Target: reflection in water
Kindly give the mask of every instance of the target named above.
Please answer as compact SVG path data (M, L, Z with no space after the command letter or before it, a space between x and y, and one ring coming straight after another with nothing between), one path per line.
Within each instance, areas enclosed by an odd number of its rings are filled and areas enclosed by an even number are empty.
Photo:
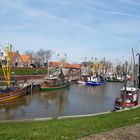
M20 107L20 109L21 115L24 116L25 112L23 108L21 107L24 105L29 105L30 101L29 95L28 97L24 97L14 100L8 101L10 102L1 103L0 106L0 112L1 116L0 114L0 119L4 118L5 120L10 119L14 119L14 118L17 113Z
M68 102L67 94L69 90L69 87L68 87L64 89L62 89L51 91L46 92L42 92L39 94L43 97L45 105L46 105L46 111L49 107L50 106L52 105L50 104L55 104L56 108L57 113L58 112L57 116L59 116L63 115L64 107Z
M16 100L4 104L0 104L0 118L1 120L12 119L27 119L41 117L56 117L64 115L71 115L88 114L102 112L112 110L114 105L114 101L115 97L119 95L122 84L114 83L109 83L103 86L93 87L91 87L82 85L72 84L70 87L58 90L52 91L41 91L41 92L37 89L35 90L33 94L25 96Z

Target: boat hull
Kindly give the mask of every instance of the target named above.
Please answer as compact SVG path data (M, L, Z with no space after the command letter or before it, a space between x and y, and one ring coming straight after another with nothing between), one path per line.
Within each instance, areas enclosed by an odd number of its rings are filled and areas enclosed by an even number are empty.
M1 93L0 96L0 102L4 102L16 99L20 97L25 95L26 93L26 87L24 88L19 88L13 91L11 91L7 93Z
M77 84L85 84L85 81L77 81Z
M91 86L100 86L106 84L106 82L97 82L90 81L86 82L86 85Z
M123 103L124 102L120 101L120 98L116 98L115 103L115 109L122 109L123 107ZM127 102L127 100L124 104L125 108L129 108L133 107L137 105L137 101L131 102Z
M119 81L115 80L107 79L106 82L117 82Z
M43 91L50 90L55 90L67 87L71 84L69 83L61 86L54 87L44 86L39 87L41 88L39 89Z

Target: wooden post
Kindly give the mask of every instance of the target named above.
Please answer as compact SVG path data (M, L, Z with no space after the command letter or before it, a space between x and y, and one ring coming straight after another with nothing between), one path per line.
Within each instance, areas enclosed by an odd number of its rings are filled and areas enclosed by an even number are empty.
M32 96L33 86L33 76L31 79L31 94Z

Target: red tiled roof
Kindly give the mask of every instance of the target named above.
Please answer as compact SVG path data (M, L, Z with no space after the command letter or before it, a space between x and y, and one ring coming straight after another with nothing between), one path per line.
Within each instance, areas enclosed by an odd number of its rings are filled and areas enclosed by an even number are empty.
M18 52L10 52L11 59L14 59L12 58L16 57L17 53Z
M71 64L70 67L73 68L80 68L80 64Z
M11 60L12 60L17 57L20 57L20 55L18 51L18 50L15 52L10 52L10 54Z
M80 64L73 64L65 63L64 62L63 67L68 68L80 68ZM62 62L50 62L49 65L53 67L58 67L63 64L62 63Z
M69 63L65 63L62 65L66 68L69 68L70 66L70 64Z
M50 62L49 65L53 67L59 67L61 63L59 62Z
M27 61L31 60L31 55L21 55L21 58L23 62L29 62Z

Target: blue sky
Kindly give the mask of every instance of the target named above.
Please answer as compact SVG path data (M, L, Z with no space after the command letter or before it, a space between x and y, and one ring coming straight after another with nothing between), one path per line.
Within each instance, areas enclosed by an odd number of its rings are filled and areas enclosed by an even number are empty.
M13 50L19 50L22 54L27 50L32 50L36 51L42 48L54 51L52 60L56 59L57 54L61 54L66 53L70 62L79 62L83 61L86 56L89 60L92 57L102 59L104 56L108 60L116 61L118 59L122 60L131 58L131 47L138 51L140 44L140 0L0 0L0 44L4 45L7 41L13 44Z

